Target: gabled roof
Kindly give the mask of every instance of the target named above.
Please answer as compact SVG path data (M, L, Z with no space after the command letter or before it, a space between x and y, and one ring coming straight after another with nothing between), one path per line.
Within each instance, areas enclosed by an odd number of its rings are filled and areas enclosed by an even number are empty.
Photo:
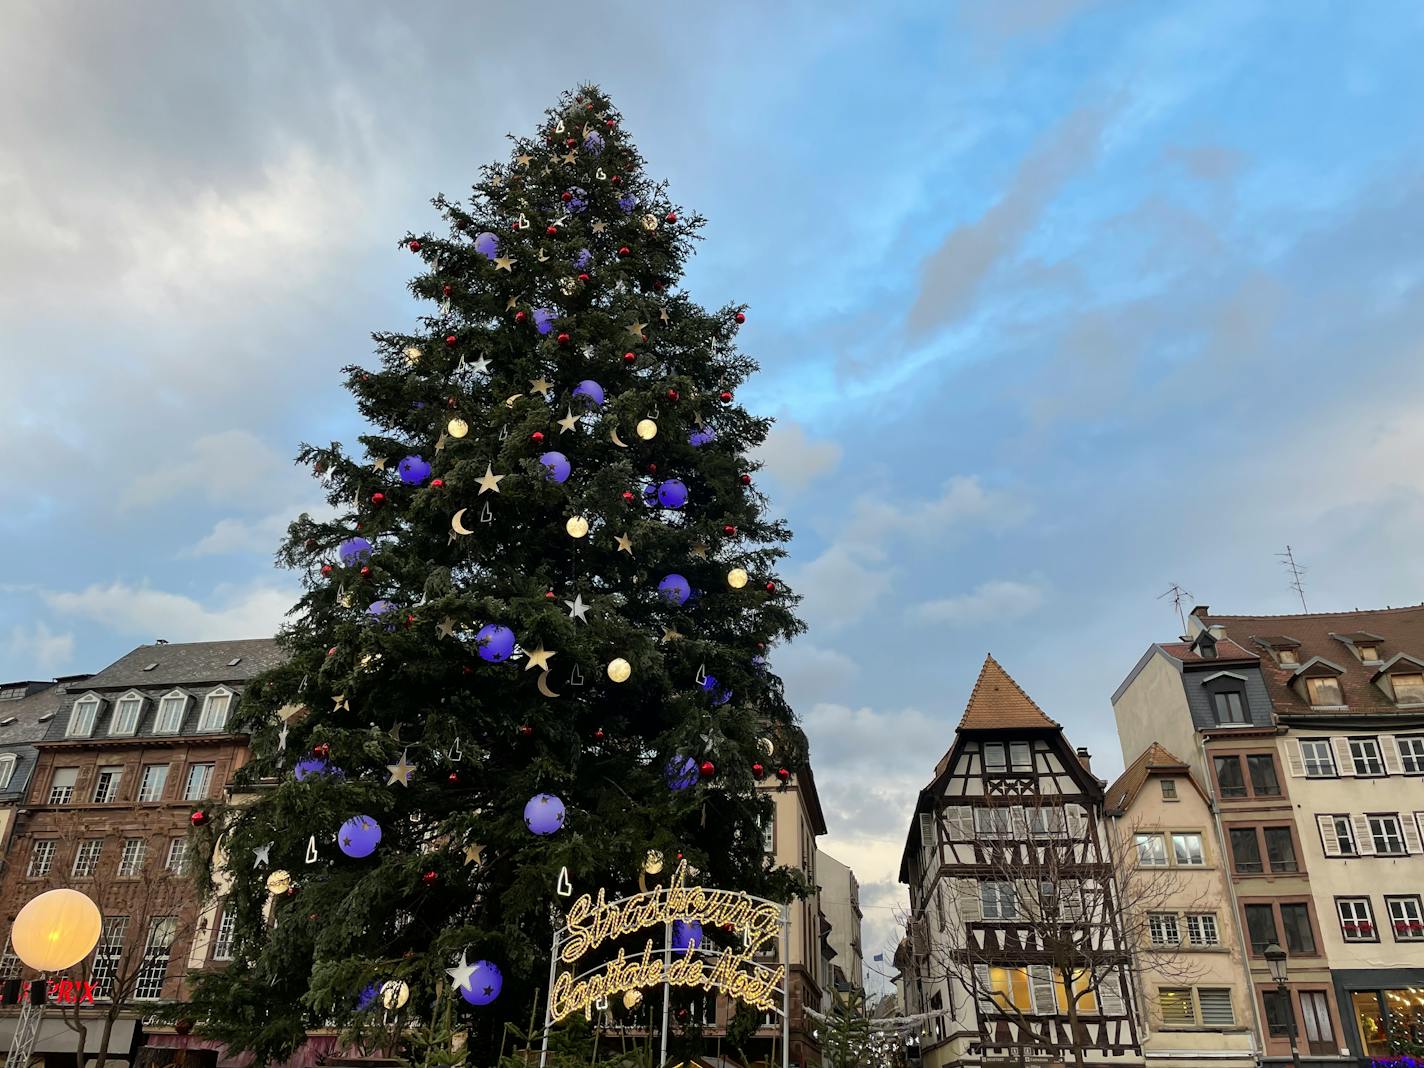
M245 681L281 663L285 657L273 638L173 644L157 644L140 646L78 685L84 689L106 690L136 687L149 690L160 687L166 690L178 685Z
M991 655L987 655L957 729L961 731L1001 731L1007 729L1038 729L1059 730L1061 725L1049 718L997 662Z
M1106 802L1108 810L1112 812L1121 812L1127 809L1153 774L1183 775L1191 779L1194 786L1201 792L1189 765L1163 747L1160 743L1154 741L1141 753L1107 789Z
M1218 664L1224 662L1244 661L1259 662L1259 655L1251 652L1230 638L1223 637L1216 642L1216 657L1203 657L1197 652L1193 642L1159 643L1158 647L1168 655L1184 664Z

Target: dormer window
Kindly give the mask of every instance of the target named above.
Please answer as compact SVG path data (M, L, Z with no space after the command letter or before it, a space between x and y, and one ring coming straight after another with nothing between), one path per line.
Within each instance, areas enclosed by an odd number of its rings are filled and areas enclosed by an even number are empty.
M89 694L81 698L73 707L66 731L66 737L89 737L93 731L102 700L96 695Z
M1414 674L1397 674L1390 676L1396 703L1403 704L1424 704L1424 672Z
M1249 720L1244 692L1237 690L1221 690L1212 695L1216 722L1223 725L1246 724Z
M1197 637L1193 644L1196 652L1202 659L1215 659L1217 655L1217 639L1208 631L1203 631Z
M110 736L130 736L135 734L144 702L143 696L135 691L130 691L117 700L109 731Z
M1305 680L1309 703L1314 707L1337 707L1344 704L1343 696L1338 677L1311 677Z
M1278 650L1278 660L1280 664L1292 666L1297 665L1299 661L1297 650L1292 648Z
M162 697L155 723L154 732L160 734L176 734L180 730L189 699L187 694L180 690L174 690Z
M1379 662L1379 645L1361 645L1356 647L1361 660L1364 662Z
M17 763L17 756L13 753L0 754L0 790L8 789Z
M219 687L208 694L205 699L197 730L204 732L218 732L225 729L233 695L231 691L224 687Z

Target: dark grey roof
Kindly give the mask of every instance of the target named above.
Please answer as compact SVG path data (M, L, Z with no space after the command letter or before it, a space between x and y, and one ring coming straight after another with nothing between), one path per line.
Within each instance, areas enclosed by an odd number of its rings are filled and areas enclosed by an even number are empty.
M67 687L69 693L76 694L92 690L166 687L224 682L231 683L243 682L280 663L284 658L273 638L178 644L142 645L86 680L77 682ZM229 664L234 658L240 660L236 665ZM150 664L157 665L150 670L143 670Z
M109 730L118 699L130 691L137 691L144 699L135 733L116 738L182 737L197 734L205 696L222 685L239 697L243 684L285 659L272 638L215 642L140 646L97 674L65 686L60 711L48 724L44 739L50 742L69 740L66 734L75 703L91 692L97 694L103 701L88 740L110 739ZM179 730L158 736L154 729L162 696L179 689L190 697ZM228 722L234 719L236 696L228 711Z
M44 737L64 698L61 688L52 682L30 685L31 693L23 698L0 701L0 723L14 717L14 722L0 727L0 756L12 754L16 757L15 766L5 787L0 790L0 802L10 802L24 795L37 760L38 751L33 744ZM42 723L41 717L49 717Z

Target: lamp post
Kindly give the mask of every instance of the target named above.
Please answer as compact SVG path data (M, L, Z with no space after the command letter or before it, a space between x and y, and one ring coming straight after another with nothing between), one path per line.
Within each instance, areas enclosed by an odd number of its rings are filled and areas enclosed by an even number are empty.
M89 955L98 943L102 928L102 917L96 904L81 892L70 889L57 889L41 894L27 903L16 916L11 929L11 948L23 964L44 976L73 966ZM27 1068L38 1034L45 1007L44 987L40 988L39 997L26 997L6 1061L6 1068Z
M1295 1012L1290 1000L1290 995L1287 985L1287 954L1278 943L1273 942L1262 951L1268 965L1271 977L1277 985L1277 989L1286 999L1288 1033L1290 1043L1293 1068L1301 1068Z

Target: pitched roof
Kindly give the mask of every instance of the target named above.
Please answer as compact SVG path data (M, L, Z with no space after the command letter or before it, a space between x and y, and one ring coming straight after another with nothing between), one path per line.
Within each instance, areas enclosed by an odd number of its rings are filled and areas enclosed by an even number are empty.
M1204 626L1220 625L1230 637L1246 642L1252 635L1287 634L1300 643L1296 656L1302 665L1318 658L1341 667L1340 686L1350 713L1399 714L1404 711L1374 682L1380 664L1364 665L1341 639L1366 634L1380 637L1381 656L1387 661L1401 652L1424 660L1424 605L1390 609L1274 616L1219 615L1199 609L1199 618ZM1261 658L1261 669L1276 712L1291 715L1308 715L1313 710L1291 684L1296 677L1294 666L1281 666L1268 656ZM1338 717L1339 710L1325 714Z
M91 677L70 685L67 689L72 694L93 690L116 689L245 681L281 663L285 657L273 638L173 644L157 644L140 646Z
M60 706L63 696L54 683L43 684L25 697L0 701L0 746L29 743L44 737L48 720L41 722L40 716L52 716ZM14 723L3 723L13 717Z
M1138 756L1108 788L1106 792L1107 804L1110 810L1120 811L1129 806L1153 772L1168 772L1191 776L1190 766L1164 748L1160 743L1154 741Z
M1190 642L1159 643L1159 647L1170 656L1184 663L1211 663L1242 661L1254 662L1260 659L1259 655L1250 651L1230 638L1223 638L1218 640L1216 647L1217 656L1210 658L1201 656Z
M991 655L987 655L957 730L991 730L1043 728L1057 730L1061 725L1049 718L997 662Z

